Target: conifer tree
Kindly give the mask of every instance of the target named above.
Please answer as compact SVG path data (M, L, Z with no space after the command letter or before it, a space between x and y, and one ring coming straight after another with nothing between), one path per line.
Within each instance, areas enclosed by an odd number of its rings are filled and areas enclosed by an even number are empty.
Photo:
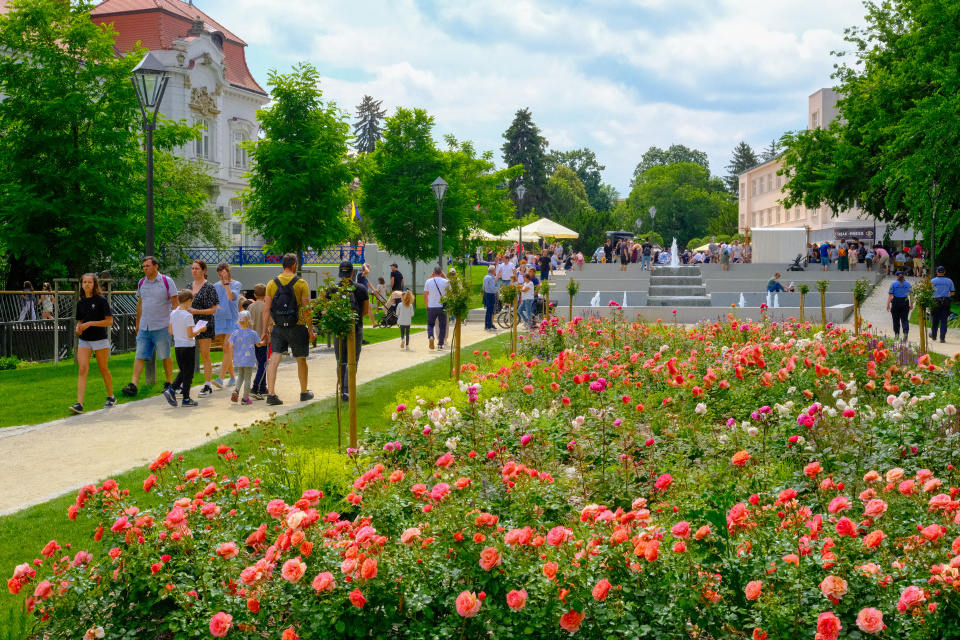
M358 153L369 153L375 150L376 144L382 137L382 129L381 124L386 114L386 110L381 110L382 100L376 101L369 95L365 95L362 102L357 108L357 121L353 129L355 138L354 147Z

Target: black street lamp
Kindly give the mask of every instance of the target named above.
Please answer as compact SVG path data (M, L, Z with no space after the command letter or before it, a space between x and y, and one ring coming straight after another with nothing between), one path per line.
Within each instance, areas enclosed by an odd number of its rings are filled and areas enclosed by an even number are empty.
M439 176L431 185L431 189L437 202L438 208L438 234L439 259L438 263L442 271L444 266L443 261L442 234L442 211L444 198L448 188L448 184Z
M658 210L654 207L652 205L648 211L651 219L651 235L653 234L654 230L654 229L653 225L655 216Z
M143 59L133 70L131 80L136 90L138 100L144 120L144 128L146 140L146 161L147 165L146 186L146 222L145 255L154 255L154 200L153 177L153 133L156 127L157 115L162 98L169 79L166 68L152 52L147 52Z
M517 213L518 219L522 217L521 206L526 190L524 185L520 183L515 190L517 197ZM522 241L522 225L518 225L519 243L522 251L523 242Z

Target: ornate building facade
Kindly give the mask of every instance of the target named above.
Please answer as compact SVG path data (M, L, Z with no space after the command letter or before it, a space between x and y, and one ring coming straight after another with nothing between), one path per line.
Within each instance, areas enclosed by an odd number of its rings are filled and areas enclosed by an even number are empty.
M247 232L238 215L242 207L238 195L246 185L244 175L248 168L247 154L239 147L241 142L256 139L258 132L256 111L271 100L267 93L251 75L245 59L245 42L189 2L178 0L104 0L91 11L91 19L98 24L112 24L117 33L116 46L120 52L132 51L138 42L142 48L150 49L167 68L170 79L159 111L165 118L203 124L205 128L202 138L177 150L183 157L200 160L208 166L216 184L210 200L220 214L223 228L235 245L261 245L263 240Z

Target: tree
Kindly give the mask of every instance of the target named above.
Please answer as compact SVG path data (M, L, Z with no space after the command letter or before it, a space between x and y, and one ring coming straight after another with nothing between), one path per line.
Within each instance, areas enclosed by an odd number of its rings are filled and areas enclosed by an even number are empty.
M680 144L673 144L666 151L652 146L643 155L641 161L635 169L633 181L636 182L640 175L649 169L656 166L664 166L679 163L692 163L701 164L709 173L709 161L706 153L698 150L692 149Z
M602 183L601 173L606 167L599 164L593 151L587 148L564 152L552 152L547 155L547 174L553 176L559 165L564 165L573 170L582 183L586 191L589 204L599 211L605 211L612 210L616 204L616 200L619 195L613 187Z
M735 199L739 199L740 177L745 171L759 164L760 160L750 145L742 140L734 149L730 164L726 166L728 172L724 179L728 191L733 194Z
M332 102L323 102L317 69L307 63L299 63L290 73L282 74L270 70L268 84L272 89L273 103L257 112L262 134L261 140L248 142L246 148L254 161L249 174L248 186L242 197L246 204L243 219L263 237L270 239L270 250L281 253L292 252L299 254L308 247L319 251L344 240L351 230L344 210L349 200L348 189L353 177L350 165L346 161L349 126L345 114Z
M362 102L357 108L357 121L354 127L354 134L355 138L354 147L358 153L370 153L374 151L377 142L381 139L382 133L381 123L386 115L386 110L379 110L383 100L375 101L370 95L365 95Z
M493 161L493 151L488 151L478 156L471 141L458 141L453 135L446 135L447 150L442 152L442 175L448 183L448 199L444 204L445 237L444 245L452 254L462 256L473 251L469 233L476 229L483 229L496 236L516 226L515 207L503 185L523 173L523 168L518 166L497 170Z
M777 140L772 140L769 146L763 151L762 156L762 161L767 162L777 157L780 153L781 147Z
M960 37L960 2L925 0L891 0L882 4L868 3L865 27L847 29L846 40L853 45L855 59L848 64L842 60L833 76L837 83L839 118L823 128L790 133L781 139L785 147L783 175L789 175L784 203L787 208L800 203L813 209L825 204L837 212L858 205L863 211L892 226L921 230L926 240L935 231L939 251L950 261L960 254L957 232L960 225L960 159L955 151L960 145L960 123L955 116L960 110L960 69L955 62L956 43ZM941 252L951 241L958 251Z
M504 164L508 167L523 165L524 175L513 178L509 184L511 196L516 202L515 189L522 183L526 190L525 196L517 207L519 218L527 211L538 209L546 202L546 186L547 178L546 167L547 161L546 156L548 143L532 120L530 109L523 109L516 112L515 118L503 136L506 141L502 147Z
M675 238L680 246L684 246L692 238L707 235L710 231L710 221L716 218L729 218L731 211L736 219L737 204L732 201L721 180L710 176L708 170L698 163L681 162L664 166L653 166L639 177L628 199L628 206L641 222L640 234L644 234L652 228L659 233L668 244ZM647 212L652 205L657 208L656 220L651 221Z
M612 210L598 212L590 205L585 187L577 175L570 167L561 164L547 183L548 204L544 209L550 219L578 232L581 236L571 242L574 250L591 252L604 241L604 234L612 219Z
M114 49L115 32L90 22L90 2L69 3L58 0L12 0L9 13L0 16L0 96L0 167L0 253L7 253L9 283L66 276L74 277L123 261L142 251L142 230L135 225L138 202L142 204L143 178L138 165L141 119L137 99L130 82L130 73L141 55L117 56Z
M416 290L416 262L436 260L438 254L438 213L436 201L430 187L431 183L443 174L444 167L442 153L436 148L432 135L434 120L423 108L411 110L399 107L394 114L386 119L382 140L362 165L363 202L365 215L369 218L375 236L383 249L410 260L414 269L412 284ZM460 194L448 189L443 222L444 236L450 235L449 230L458 230L463 221L454 219L458 214Z

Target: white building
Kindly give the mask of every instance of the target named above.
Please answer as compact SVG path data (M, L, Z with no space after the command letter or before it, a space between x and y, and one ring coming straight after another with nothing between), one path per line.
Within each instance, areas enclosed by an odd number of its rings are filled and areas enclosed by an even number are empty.
M782 167L782 157L778 157L746 170L740 177L739 202L739 226L741 234L751 229L772 228L802 228L807 229L810 242L831 241L848 238L855 238L872 241L884 238L887 226L886 222L880 222L856 207L836 214L828 206L809 210L801 204L789 209L783 206L784 190L788 177L777 175ZM824 88L809 96L807 125L809 130L824 127L840 116L836 105L839 95L831 89ZM903 241L913 239L913 232L909 229L891 229L892 240Z
M167 68L170 78L159 110L165 118L205 124L203 138L180 149L179 153L184 157L201 160L208 165L216 185L210 201L222 215L223 230L231 237L234 245L262 244L262 239L248 233L236 215L242 208L237 194L246 186L244 175L248 167L247 155L239 147L240 142L256 138L258 131L256 111L270 100L268 95L252 76L245 61L245 42L189 2L178 0L104 0L91 11L91 19L97 24L112 24L117 33L116 46L120 52L131 51L139 41L141 47L151 50Z

